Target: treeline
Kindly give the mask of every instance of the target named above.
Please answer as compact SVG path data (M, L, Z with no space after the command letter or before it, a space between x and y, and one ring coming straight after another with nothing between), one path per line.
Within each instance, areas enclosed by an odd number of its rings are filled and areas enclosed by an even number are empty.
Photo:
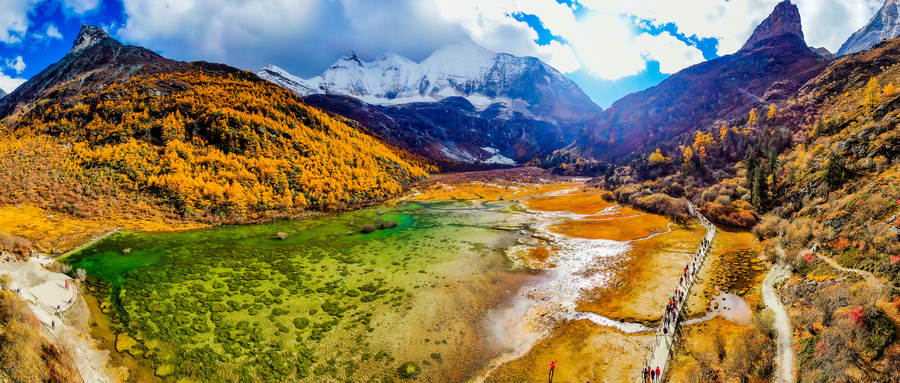
M331 210L354 204L380 200L399 193L405 183L424 177L431 168L351 127L347 123L304 105L290 92L249 75L219 76L193 72L143 76L110 86L98 94L83 95L73 101L38 104L13 125L16 136L47 135L69 148L61 171L67 179L87 185L94 183L98 174L107 174L125 193L148 192L183 215L242 215L255 212L315 209Z

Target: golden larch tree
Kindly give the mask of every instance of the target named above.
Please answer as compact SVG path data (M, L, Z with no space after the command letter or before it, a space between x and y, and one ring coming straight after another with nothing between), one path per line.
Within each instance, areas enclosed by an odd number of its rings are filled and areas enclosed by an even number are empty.
M648 159L651 164L662 164L669 163L670 159L664 156L661 152L659 148L657 148L654 153L651 154Z
M767 121L771 122L772 121L777 118L777 113L776 108L774 104L770 104L767 115Z
M876 107L881 104L882 98L881 99L880 87L879 83L876 77L872 77L869 81L865 89L865 104L870 107Z
M892 81L891 83L884 87L883 91L884 95L889 97L897 94L897 90Z

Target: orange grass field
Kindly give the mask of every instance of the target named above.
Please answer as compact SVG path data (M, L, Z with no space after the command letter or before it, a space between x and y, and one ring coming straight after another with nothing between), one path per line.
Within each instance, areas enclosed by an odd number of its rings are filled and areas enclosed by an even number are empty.
M665 232L671 221L665 217L653 214L644 214L636 216L602 220L574 220L551 226L550 230L557 233L576 238L595 239L605 239L617 241L630 241L647 237L653 234Z
M583 215L589 215L596 214L611 206L616 205L603 199L601 194L595 193L589 193L582 191L577 191L565 195L557 196L536 197L527 200L526 203L530 209L541 211L566 211Z
M548 380L549 362L558 360L554 376L554 382L564 382L581 383L588 379L592 382L628 382L634 379L653 340L652 334L625 334L611 328L598 326L587 320L581 320L562 324L556 330L554 336L540 341L522 357L501 365L484 380L490 383L541 382Z
M164 231L179 230L204 227L195 223L187 222L180 225L173 225L168 223L141 219L120 219L116 220L106 219L93 220L72 217L64 214L49 211L30 205L0 207L0 231L25 238L31 241L37 251L59 254L81 245L100 235L118 228L129 230L152 231Z
M478 182L448 183L437 182L430 184L416 187L417 194L405 197L412 200L425 201L456 200L471 200L477 202L495 201L502 197L506 200L511 200L577 188L580 184L571 182L544 184L526 184L506 182L486 183Z

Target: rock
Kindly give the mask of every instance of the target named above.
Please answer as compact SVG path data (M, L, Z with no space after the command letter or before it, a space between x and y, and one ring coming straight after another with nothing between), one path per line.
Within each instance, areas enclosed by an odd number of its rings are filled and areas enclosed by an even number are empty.
M801 20L798 8L788 0L785 0L778 4L768 18L763 21L754 31L750 38L740 50L748 50L753 49L761 45L768 40L784 35L794 35L800 39L805 41L801 25Z

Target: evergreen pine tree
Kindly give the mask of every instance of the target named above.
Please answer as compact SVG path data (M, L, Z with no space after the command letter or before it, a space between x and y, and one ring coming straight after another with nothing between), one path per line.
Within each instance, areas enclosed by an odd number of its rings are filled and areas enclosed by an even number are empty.
M768 158L769 164L769 173L772 177L772 183L770 186L774 189L778 183L778 178L777 172L779 164L778 156L775 151L771 151Z
M747 153L744 161L747 172L746 174L746 178L750 187L751 195L753 195L755 186L754 182L756 173L759 166L759 161L756 150L751 148L748 146L746 153Z
M767 172L762 169L757 169L754 179L753 184L752 203L756 210L762 212L768 203L768 196L769 198L767 179Z
M847 174L844 158L833 153L828 156L825 166L825 180L828 185L830 190L834 190L842 186L846 178L846 172Z

